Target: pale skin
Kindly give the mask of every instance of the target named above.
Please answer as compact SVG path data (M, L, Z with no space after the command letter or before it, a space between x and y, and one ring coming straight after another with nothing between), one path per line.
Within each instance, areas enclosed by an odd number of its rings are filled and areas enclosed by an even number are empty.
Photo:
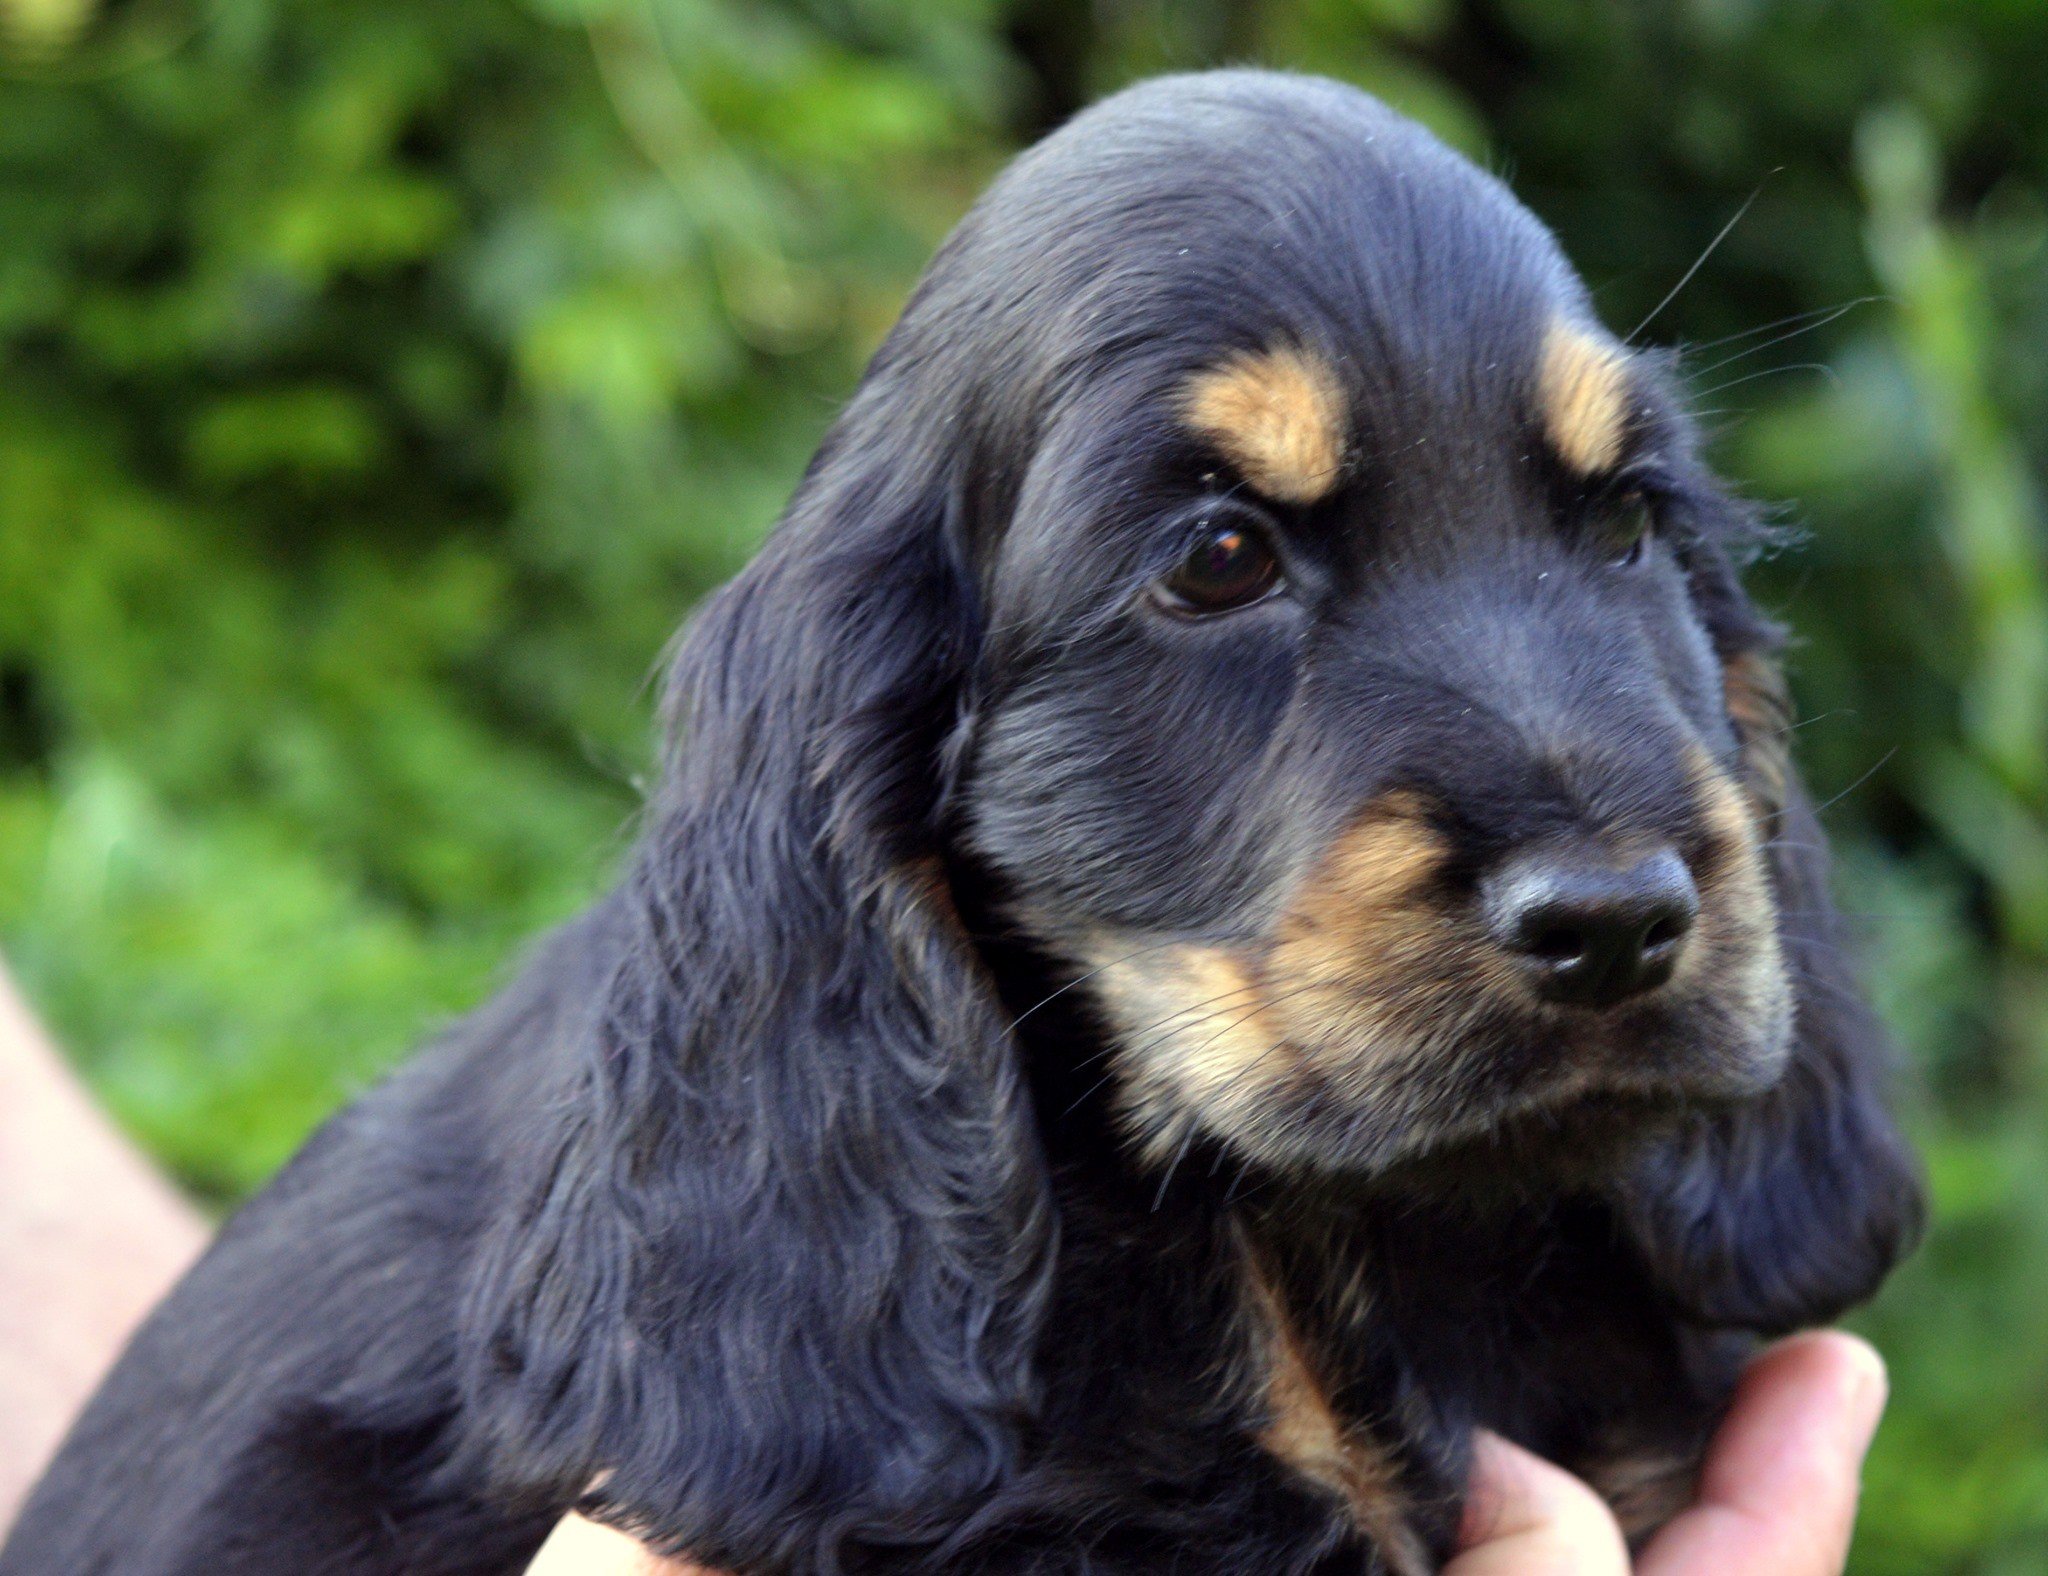
M1698 1502L1662 1530L1631 1566L1616 1522L1592 1490L1573 1476L1496 1436L1481 1435L1460 1551L1444 1576L1772 1576L1837 1576L1846 1560L1855 1515L1861 1465L1886 1398L1884 1365L1867 1343L1838 1332L1815 1332L1780 1342L1753 1361L1708 1457ZM0 1530L4 1528L67 1420L143 1312L198 1252L203 1225L96 1111L0 973ZM696 1566L655 1556L624 1535L573 1515L559 1525L526 1576L717 1576Z
M0 969L0 1533L4 1530L71 1418L143 1314L198 1253L207 1233L204 1224L98 1111Z

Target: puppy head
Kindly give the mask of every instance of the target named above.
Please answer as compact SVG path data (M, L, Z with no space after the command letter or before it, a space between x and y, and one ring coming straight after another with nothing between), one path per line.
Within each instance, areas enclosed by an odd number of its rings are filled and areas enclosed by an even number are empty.
M947 242L757 559L704 608L679 647L669 694L678 743L622 886L575 942L602 965L558 1013L578 1049L508 1170L513 1202L476 1256L459 1357L467 1445L504 1492L560 1505L601 1482L605 1513L660 1547L732 1570L830 1564L839 1545L937 1541L1016 1478L1041 1394L1039 1338L1058 1259L1057 1207L1006 1006L951 887L965 869L1096 994L1132 1150L1163 1164L1194 1138L1281 1168L1373 1176L1532 1130L1589 1131L1594 1113L1665 1118L1608 1167L1617 1222L1671 1300L1701 1320L1766 1329L1825 1317L1871 1289L1912 1228L1911 1172L1875 1089L1879 1037L1841 968L1809 811L1782 755L1782 700L1728 552L1741 520L1704 473L1656 366L1603 333L1549 235L1494 182L1367 97L1326 82L1228 72L1123 93L1019 160Z
M1604 332L1550 236L1498 184L1374 102L1324 83L1232 76L1153 85L1082 118L1018 167L956 242L947 277L973 280L1010 415L986 430L1022 444L987 467L997 517L978 565L987 629L962 807L972 845L1026 927L1088 974L1111 1029L1123 1119L1144 1152L1171 1157L1197 1135L1262 1163L1366 1172L1599 1109L1741 1099L1775 1083L1790 1054L1792 1005L1765 851L1777 789L1756 768L1783 719L1757 717L1749 671L1763 630L1728 592L1728 550L1743 520L1703 471L1660 366Z

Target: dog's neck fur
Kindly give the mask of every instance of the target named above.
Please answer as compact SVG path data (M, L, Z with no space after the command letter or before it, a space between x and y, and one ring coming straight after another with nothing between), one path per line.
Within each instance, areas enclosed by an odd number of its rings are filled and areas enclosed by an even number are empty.
M1078 990L1047 1002L1046 975L1034 970L1009 993L1020 1011L1045 1001L1020 1028L1050 1160L1074 1211L1063 1225L1062 1278L1115 1285L1117 1297L1153 1304L1144 1321L1173 1333L1104 1340L1105 1362L1206 1373L1238 1406L1238 1426L1298 1472L1345 1500L1349 1517L1383 1549L1411 1548L1418 1570L1447 1555L1455 1535L1473 1428L1488 1426L1569 1465L1609 1489L1628 1526L1654 1527L1689 1493L1702 1436L1702 1396L1720 1393L1743 1348L1737 1340L1705 1370L1666 1333L1667 1313L1622 1246L1606 1209L1588 1192L1475 1181L1463 1160L1453 1170L1473 1186L1444 1186L1449 1173L1366 1180L1251 1171L1216 1149L1193 1144L1168 1177L1141 1165L1115 1117L1113 1048ZM1511 1176L1522 1158L1511 1148L1491 1161ZM1114 1388L1127 1398L1147 1390L1129 1374Z

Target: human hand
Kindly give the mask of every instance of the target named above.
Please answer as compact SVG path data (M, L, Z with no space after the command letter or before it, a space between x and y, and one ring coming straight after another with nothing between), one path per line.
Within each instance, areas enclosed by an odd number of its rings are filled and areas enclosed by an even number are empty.
M1886 1398L1882 1360L1865 1342L1838 1332L1819 1332L1788 1338L1753 1361L1707 1454L1698 1501L1657 1533L1633 1568L1637 1576L1837 1576L1846 1561L1856 1510L1861 1465ZM1444 1576L1626 1576L1631 1568L1620 1531L1603 1502L1577 1478L1495 1435L1480 1436L1461 1549Z
M1882 1361L1866 1343L1836 1331L1795 1336L1767 1350L1750 1365L1707 1457L1699 1501L1668 1524L1644 1551L1633 1576L1836 1576L1844 1565L1854 1521L1861 1463L1884 1404L1887 1388ZM1479 1441L1461 1551L1443 1576L1629 1576L1631 1568L1621 1533L1604 1503L1580 1479L1497 1436L1484 1433ZM559 1528L527 1576L715 1576L685 1562L660 1560L623 1535L572 1516Z
M720 1576L686 1561L668 1560L652 1553L624 1533L572 1513L558 1524L523 1576Z
M132 1330L202 1249L206 1229L200 1218L111 1125L12 987L0 963L0 1539L70 1423Z

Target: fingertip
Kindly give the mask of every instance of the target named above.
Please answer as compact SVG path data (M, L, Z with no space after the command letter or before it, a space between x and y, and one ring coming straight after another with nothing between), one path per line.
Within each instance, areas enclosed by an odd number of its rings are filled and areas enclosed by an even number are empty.
M1525 1454L1500 1435L1479 1428L1473 1433L1472 1454L1459 1536L1459 1548L1465 1548L1494 1536L1505 1520L1525 1521L1531 1492L1521 1458Z
M1847 1389L1872 1431L1889 1397L1888 1368L1882 1356L1872 1344L1860 1337L1843 1331L1822 1331L1815 1335L1845 1375Z
M1738 1408L1760 1404L1774 1408L1805 1397L1832 1423L1841 1446L1859 1457L1868 1447L1889 1396L1888 1372L1881 1354L1866 1340L1843 1330L1809 1331L1784 1339L1759 1355L1743 1378Z
M1888 1382L1883 1360L1867 1342L1839 1331L1795 1335L1768 1348L1750 1364L1704 1464L1699 1503L1678 1517L1649 1545L1637 1567L1642 1576L1671 1576L1703 1570L1767 1570L1818 1574L1840 1571L1853 1532L1862 1464L1887 1398Z
M1552 1572L1594 1576L1627 1571L1625 1547L1610 1512L1591 1488L1569 1473L1495 1433L1475 1431L1472 1470L1459 1542L1460 1556L1446 1569L1446 1576L1534 1576Z
M1851 1332L1838 1329L1818 1329L1801 1332L1781 1339L1768 1348L1758 1359L1796 1357L1803 1361L1812 1361L1882 1383L1886 1375L1886 1366L1881 1355L1866 1339Z

